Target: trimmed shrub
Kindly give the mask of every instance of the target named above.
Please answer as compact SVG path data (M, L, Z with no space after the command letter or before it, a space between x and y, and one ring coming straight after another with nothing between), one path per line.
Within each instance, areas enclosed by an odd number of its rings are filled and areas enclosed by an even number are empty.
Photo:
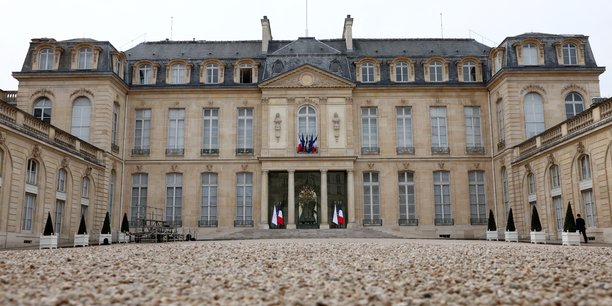
M54 230L52 221L51 216L49 211L48 214L48 218L47 218L44 230L43 235L46 236L54 235Z
M109 212L107 212L104 221L103 226L101 232L101 234L111 234L110 217Z
M506 231L512 232L516 231L516 229L513 216L512 208L511 207L509 211L508 218L506 227Z
M122 221L121 228L121 232L125 233L128 232L129 232L129 224L128 220L127 215L125 212Z
M490 231L495 231L497 230L496 223L494 217L493 211L491 210L490 209L488 220L488 225L487 230Z
M83 214L81 217L79 226L77 234L80 235L82 235L87 234L87 230L84 216Z
M566 232L576 232L577 230L575 220L571 206L571 202L568 202L564 224L563 231Z
M539 232L542 231L542 227L537 209L535 205L534 205L532 210L531 223L531 231Z

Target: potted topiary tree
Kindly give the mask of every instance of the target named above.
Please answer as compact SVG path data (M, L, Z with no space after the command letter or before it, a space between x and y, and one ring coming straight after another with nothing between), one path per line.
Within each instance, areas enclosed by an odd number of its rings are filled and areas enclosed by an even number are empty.
M534 205L532 209L531 224L530 239L531 243L545 243L546 245L546 235L545 231L542 231L542 227L537 209L535 205Z
M490 210L488 220L488 224L486 234L486 238L488 241L493 240L498 240L498 234L493 212L494 211Z
M515 224L514 222L512 208L510 208L507 221L505 233L505 241L509 242L513 241L518 242L518 233L516 230Z
M130 242L130 223L128 222L127 213L123 213L123 220L121 220L121 231L119 234L119 243L126 243Z
M87 232L84 214L83 216L82 214L80 221L79 227L77 232L75 235L74 244L75 248L77 246L88 246L89 244L89 236Z
M49 211L48 216L43 233L40 237L39 248L39 249L48 248L50 249L57 248L58 244L58 238L54 231L53 225L50 213Z
M99 237L99 244L101 244L108 245L112 243L112 236L110 222L110 216L109 212L107 212L104 220L103 225L100 236Z
M575 220L571 206L569 201L564 222L564 226L562 236L562 245L580 245L580 235L577 230Z

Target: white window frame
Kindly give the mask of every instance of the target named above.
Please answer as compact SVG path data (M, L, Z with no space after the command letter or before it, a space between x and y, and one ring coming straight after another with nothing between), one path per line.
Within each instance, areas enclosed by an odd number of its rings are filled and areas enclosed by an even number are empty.
M552 198L553 205L555 212L555 219L557 232L559 233L563 232L564 220L563 208L563 204L562 197L560 196L556 196Z
M551 189L556 189L561 187L560 182L560 175L559 166L555 164L553 164L550 168L550 183Z
M529 138L533 137L541 133L545 130L544 111L543 101L542 96L537 93L532 92L525 95L524 102L524 111L525 127L526 137Z
M171 66L172 78L172 84L183 84L187 83L186 75L187 73L186 65L182 63L176 63L178 64L174 64Z
M209 224L213 222L217 221L218 191L217 192L218 183L218 177L217 173L207 172L201 173L201 186L200 221L201 223L205 222Z
M523 65L538 65L538 61L537 46L533 44L528 43L528 44L523 45L522 49Z
M40 50L39 63L39 70L52 70L54 66L54 53L52 49L50 48L44 48Z
M183 175L179 173L168 173L166 176L166 192L165 219L166 223L175 226L182 226L183 188Z
M148 195L148 174L144 173L136 173L132 175L131 206L131 217L130 219L133 224L138 224L141 220L146 218L147 205Z
M469 187L470 211L471 219L476 220L483 220L487 218L486 209L486 201L485 178L485 172L481 170L468 171Z
M529 175L528 173L527 179L528 195L531 196L536 195L536 190L535 175L531 173Z
M56 191L65 193L66 191L66 186L67 172L63 169L59 169L57 176L57 187Z
M437 61L434 61L429 64L429 74L430 82L442 82L444 79L443 70L443 66L441 62Z
M248 84L254 83L254 72L253 65L249 63L243 63L239 65L238 73L239 71L239 83ZM250 80L248 80L245 74L245 73L249 73L250 75Z
M579 158L579 163L580 177L581 181L591 180L592 178L590 166L590 159L589 155L584 155Z
M414 149L413 137L412 118L412 106L402 106L400 107L396 107L396 137L398 152L399 149L413 151Z
M464 109L466 136L466 143L467 147L479 148L483 146L482 140L481 121L480 114L481 116L480 107L476 106L465 106Z
M410 65L406 62L400 61L395 64L395 81L398 82L409 82Z
M114 145L118 145L119 137L119 106L117 103L113 103L112 132L112 136L111 143Z
M55 222L54 227L55 233L59 238L61 235L63 213L65 206L65 200L57 199L56 198L55 213Z
M52 110L52 105L51 100L46 97L41 97L36 100L34 104L33 116L42 121L50 124L51 122Z
M153 77L152 73L153 69L152 70L152 65L148 64L141 64L138 69L139 73L139 84L144 85L149 85L153 83Z
M446 171L433 171L434 191L434 197L435 215L435 219L441 220L445 223L447 222L446 220L452 219L451 193L450 186L450 172Z
M378 132L377 107L361 107L361 142L362 152L364 152L364 148L368 152L372 152L373 149L377 153L379 149L378 144Z
M366 62L361 65L361 82L364 83L371 83L375 82L375 78L374 76L375 72L375 68L373 63L369 62Z
M85 141L89 141L90 131L91 118L92 106L91 101L87 98L82 96L73 101L72 114L72 119L71 134Z
M168 141L167 148L173 150L180 150L184 149L184 143L185 121L185 108L171 108L168 112Z
M297 125L298 123L297 129L297 133L296 137L299 144L300 136L309 137L317 137L317 112L315 108L309 105L305 105L300 107L297 113Z
M380 208L380 189L379 172L363 172L363 194L364 198L363 202L364 208L364 220L376 221L381 219Z
M584 110L584 101L582 97L579 93L575 92L570 92L565 98L565 102L566 118L569 119L575 116L580 113Z
M402 171L398 173L398 183L399 203L400 219L411 220L417 220L416 209L416 199L415 190L414 173L410 171Z
M568 43L563 45L562 49L563 57L563 64L566 65L577 65L578 63L577 59L578 59L577 53L577 49L575 45L570 43Z
M90 179L87 177L83 177L81 187L81 198L85 199L89 199L90 197Z
M447 119L447 111L446 107L430 107L431 133L432 148L448 148L448 142Z
M219 108L203 108L203 128L202 149L209 153L218 153L219 147Z
M215 63L210 63L206 65L206 83L209 84L216 84L220 83L219 78L219 65Z
M237 172L236 197L236 221L253 221L253 173L249 172Z
M596 218L596 208L592 189L587 189L585 190L581 190L581 194L582 202L584 208L586 225L588 227L597 227Z
M92 48L86 47L78 49L78 69L92 69L93 67L93 52Z
M237 150L242 151L246 153L253 150L253 142L254 120L254 108L238 108L237 119L237 134L236 138L237 142L236 146Z
M24 232L31 232L33 225L33 218L34 212L36 205L36 201L37 195L32 193L26 192L25 194L23 211L22 214L22 223L21 230Z
M38 163L37 161L33 159L29 159L28 162L27 169L26 184L35 186L37 185L38 167Z
M475 62L471 61L468 61L463 64L463 78L464 82L475 82L477 81L476 72L476 66Z
M151 117L151 109L136 109L135 121L134 142L134 149L139 150L146 150L150 149L150 139Z
M505 125L504 110L503 101L501 100L496 103L497 111L497 119L498 135L500 143L505 141Z

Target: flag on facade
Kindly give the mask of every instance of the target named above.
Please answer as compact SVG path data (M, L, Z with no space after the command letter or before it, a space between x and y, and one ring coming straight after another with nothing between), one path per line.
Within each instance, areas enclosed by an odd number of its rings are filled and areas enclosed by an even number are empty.
M334 205L334 210L332 222L337 225L338 225L338 215L336 207L336 205Z
M275 205L273 207L273 213L272 220L271 220L273 225L278 225L277 220L277 213Z
M338 218L338 222L340 225L344 225L344 218L342 209L340 209L342 208L338 209L338 215L337 220Z
M284 223L283 214L281 209L279 209L278 212L277 217L277 221L278 225L284 225Z

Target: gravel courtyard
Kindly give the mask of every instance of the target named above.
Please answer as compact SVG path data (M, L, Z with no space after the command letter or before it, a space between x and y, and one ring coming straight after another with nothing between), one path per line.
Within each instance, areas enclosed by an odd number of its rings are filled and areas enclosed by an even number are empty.
M563 247L556 245L533 245L522 243L440 240L350 239L304 240L209 241L118 245L52 250L20 250L0 251L0 305L295 305L612 305L612 247Z

